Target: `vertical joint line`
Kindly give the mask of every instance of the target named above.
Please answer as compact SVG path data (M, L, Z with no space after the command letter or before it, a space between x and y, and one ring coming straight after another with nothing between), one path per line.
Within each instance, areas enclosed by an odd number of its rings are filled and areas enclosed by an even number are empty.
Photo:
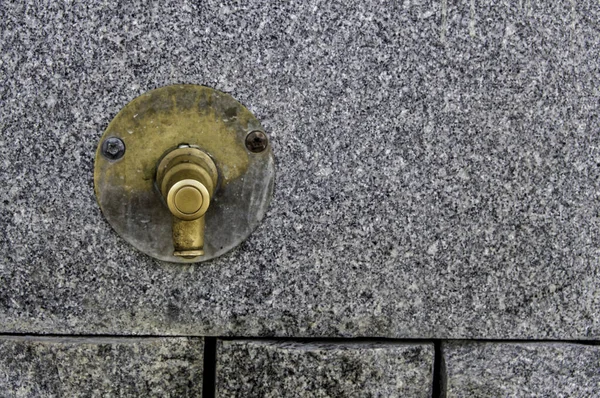
M446 398L446 389L445 370L443 365L443 361L441 345L442 345L441 340L434 340L434 354L433 375L432 398Z
M203 379L202 398L215 398L216 382L216 347L217 339L214 337L205 337L203 368Z

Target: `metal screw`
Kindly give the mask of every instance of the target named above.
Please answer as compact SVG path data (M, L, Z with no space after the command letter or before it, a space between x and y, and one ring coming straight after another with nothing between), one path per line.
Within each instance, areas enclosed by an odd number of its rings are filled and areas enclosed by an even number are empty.
M252 152L257 153L264 151L268 145L268 137L264 132L256 130L258 131L253 131L249 133L246 137L246 141L245 143L248 150Z
M103 142L102 147L102 154L107 158L111 160L117 160L123 157L125 150L125 146L124 142L120 139L116 137L109 137Z

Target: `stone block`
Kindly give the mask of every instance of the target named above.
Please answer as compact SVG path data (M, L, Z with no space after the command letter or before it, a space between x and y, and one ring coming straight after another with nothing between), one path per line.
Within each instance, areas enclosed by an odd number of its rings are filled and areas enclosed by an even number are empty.
M600 339L600 151L600 90L600 3L596 0L461 2L426 0L400 2L307 0L280 2L167 1L150 5L144 1L62 2L7 0L0 3L0 286L0 332L15 333L437 338ZM153 88L178 83L204 84L231 94L257 116L270 136L276 160L275 194L265 221L244 244L210 263L188 266L161 263L136 251L111 230L97 206L93 186L93 160L98 141L111 119L130 100Z
M203 371L203 338L154 338L46 337L14 337L0 336L0 396L15 398L58 397L200 397L202 393Z
M433 344L357 343L301 343L246 340L232 341L218 341L217 354L216 397L281 397L285 396L308 397L430 397L432 389L432 377L434 355Z
M600 347L592 345L544 342L534 343L499 343L454 342L443 344L442 353L447 398L472 397L586 397L597 396L600 389Z

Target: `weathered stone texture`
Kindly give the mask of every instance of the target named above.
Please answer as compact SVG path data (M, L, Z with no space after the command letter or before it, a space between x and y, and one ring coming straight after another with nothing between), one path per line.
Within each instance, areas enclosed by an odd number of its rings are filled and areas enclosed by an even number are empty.
M203 366L203 338L116 338L0 337L0 396L14 398L58 397L197 397L202 396Z
M588 397L598 396L600 389L600 347L580 344L552 343L489 343L456 342L443 344L443 357L446 379L447 398L474 397Z
M219 341L217 351L216 397L281 397L286 396L307 397L430 397L432 388L433 356L433 344L355 343L299 343L264 341Z
M485 338L600 339L600 119L600 3L596 0L461 2L424 0L398 2L307 0L284 2L169 1L151 4L142 1L48 2L13 0L0 3L0 331L15 333L276 336L363 336L409 338ZM202 83L231 94L255 113L271 137L277 164L274 199L262 225L245 243L227 255L206 264L183 266L160 263L136 251L113 232L98 208L93 191L93 157L101 134L115 114L129 101L151 89L173 83Z

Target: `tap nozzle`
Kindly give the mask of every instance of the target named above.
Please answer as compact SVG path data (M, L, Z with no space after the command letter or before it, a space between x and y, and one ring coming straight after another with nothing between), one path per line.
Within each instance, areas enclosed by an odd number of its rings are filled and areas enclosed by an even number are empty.
M195 258L204 254L205 215L210 205L211 199L217 184L218 172L215 164L209 155L197 148L186 146L182 146L168 153L160 162L157 169L157 184L173 217L172 229L173 235L174 255L185 258Z

